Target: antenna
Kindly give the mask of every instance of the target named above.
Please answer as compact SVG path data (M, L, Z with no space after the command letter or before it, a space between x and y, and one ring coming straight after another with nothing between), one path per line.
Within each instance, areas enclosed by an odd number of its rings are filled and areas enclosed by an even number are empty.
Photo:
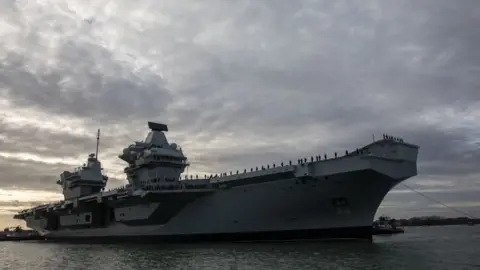
M98 153L99 145L100 133L100 129L98 129L97 136L96 152L96 155L95 156L98 161Z

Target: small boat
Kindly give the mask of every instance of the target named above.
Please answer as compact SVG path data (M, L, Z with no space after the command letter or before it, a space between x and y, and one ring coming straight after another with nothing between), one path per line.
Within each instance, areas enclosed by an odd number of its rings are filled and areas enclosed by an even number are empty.
M401 233L404 233L404 230L396 225L396 220L390 218L386 216L380 216L378 220L373 223L372 230L372 234L375 235L389 235Z
M0 233L0 241L13 241L32 240L43 240L43 237L35 231L31 230L23 230L20 226L16 226L18 227L5 228L3 232Z

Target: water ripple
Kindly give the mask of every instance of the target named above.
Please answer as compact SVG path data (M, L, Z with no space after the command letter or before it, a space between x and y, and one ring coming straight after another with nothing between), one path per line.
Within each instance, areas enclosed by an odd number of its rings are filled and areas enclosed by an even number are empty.
M426 269L480 269L480 246L478 240L480 233L480 226L468 227L449 226L445 227L409 228L405 234L392 236L376 237L373 243L365 242L324 242L243 244L151 245L79 245L38 242L0 242L0 269L36 269L40 270L71 269L114 269L118 270L137 269L239 269L273 269L277 270L286 269L411 269L419 270Z

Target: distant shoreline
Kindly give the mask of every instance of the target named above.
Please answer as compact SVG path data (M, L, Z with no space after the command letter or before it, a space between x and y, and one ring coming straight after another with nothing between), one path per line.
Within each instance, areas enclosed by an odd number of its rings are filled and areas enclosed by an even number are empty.
M458 218L431 219L427 218L425 219L415 218L411 218L413 219L404 220L406 219L395 220L396 225L399 226L409 227L430 226L437 226L458 225L473 225L480 224L480 219Z

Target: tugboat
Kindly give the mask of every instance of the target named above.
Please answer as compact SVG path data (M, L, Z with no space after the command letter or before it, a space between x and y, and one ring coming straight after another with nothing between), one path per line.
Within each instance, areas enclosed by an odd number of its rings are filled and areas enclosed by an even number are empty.
M19 226L15 227L9 227L5 228L3 232L0 233L0 241L12 241L31 240L43 240L44 238L37 232L33 230L24 230Z
M389 235L393 234L404 233L403 229L396 226L396 220L391 218L387 216L380 216L378 220L374 222L372 227L373 231L372 234L375 235Z

